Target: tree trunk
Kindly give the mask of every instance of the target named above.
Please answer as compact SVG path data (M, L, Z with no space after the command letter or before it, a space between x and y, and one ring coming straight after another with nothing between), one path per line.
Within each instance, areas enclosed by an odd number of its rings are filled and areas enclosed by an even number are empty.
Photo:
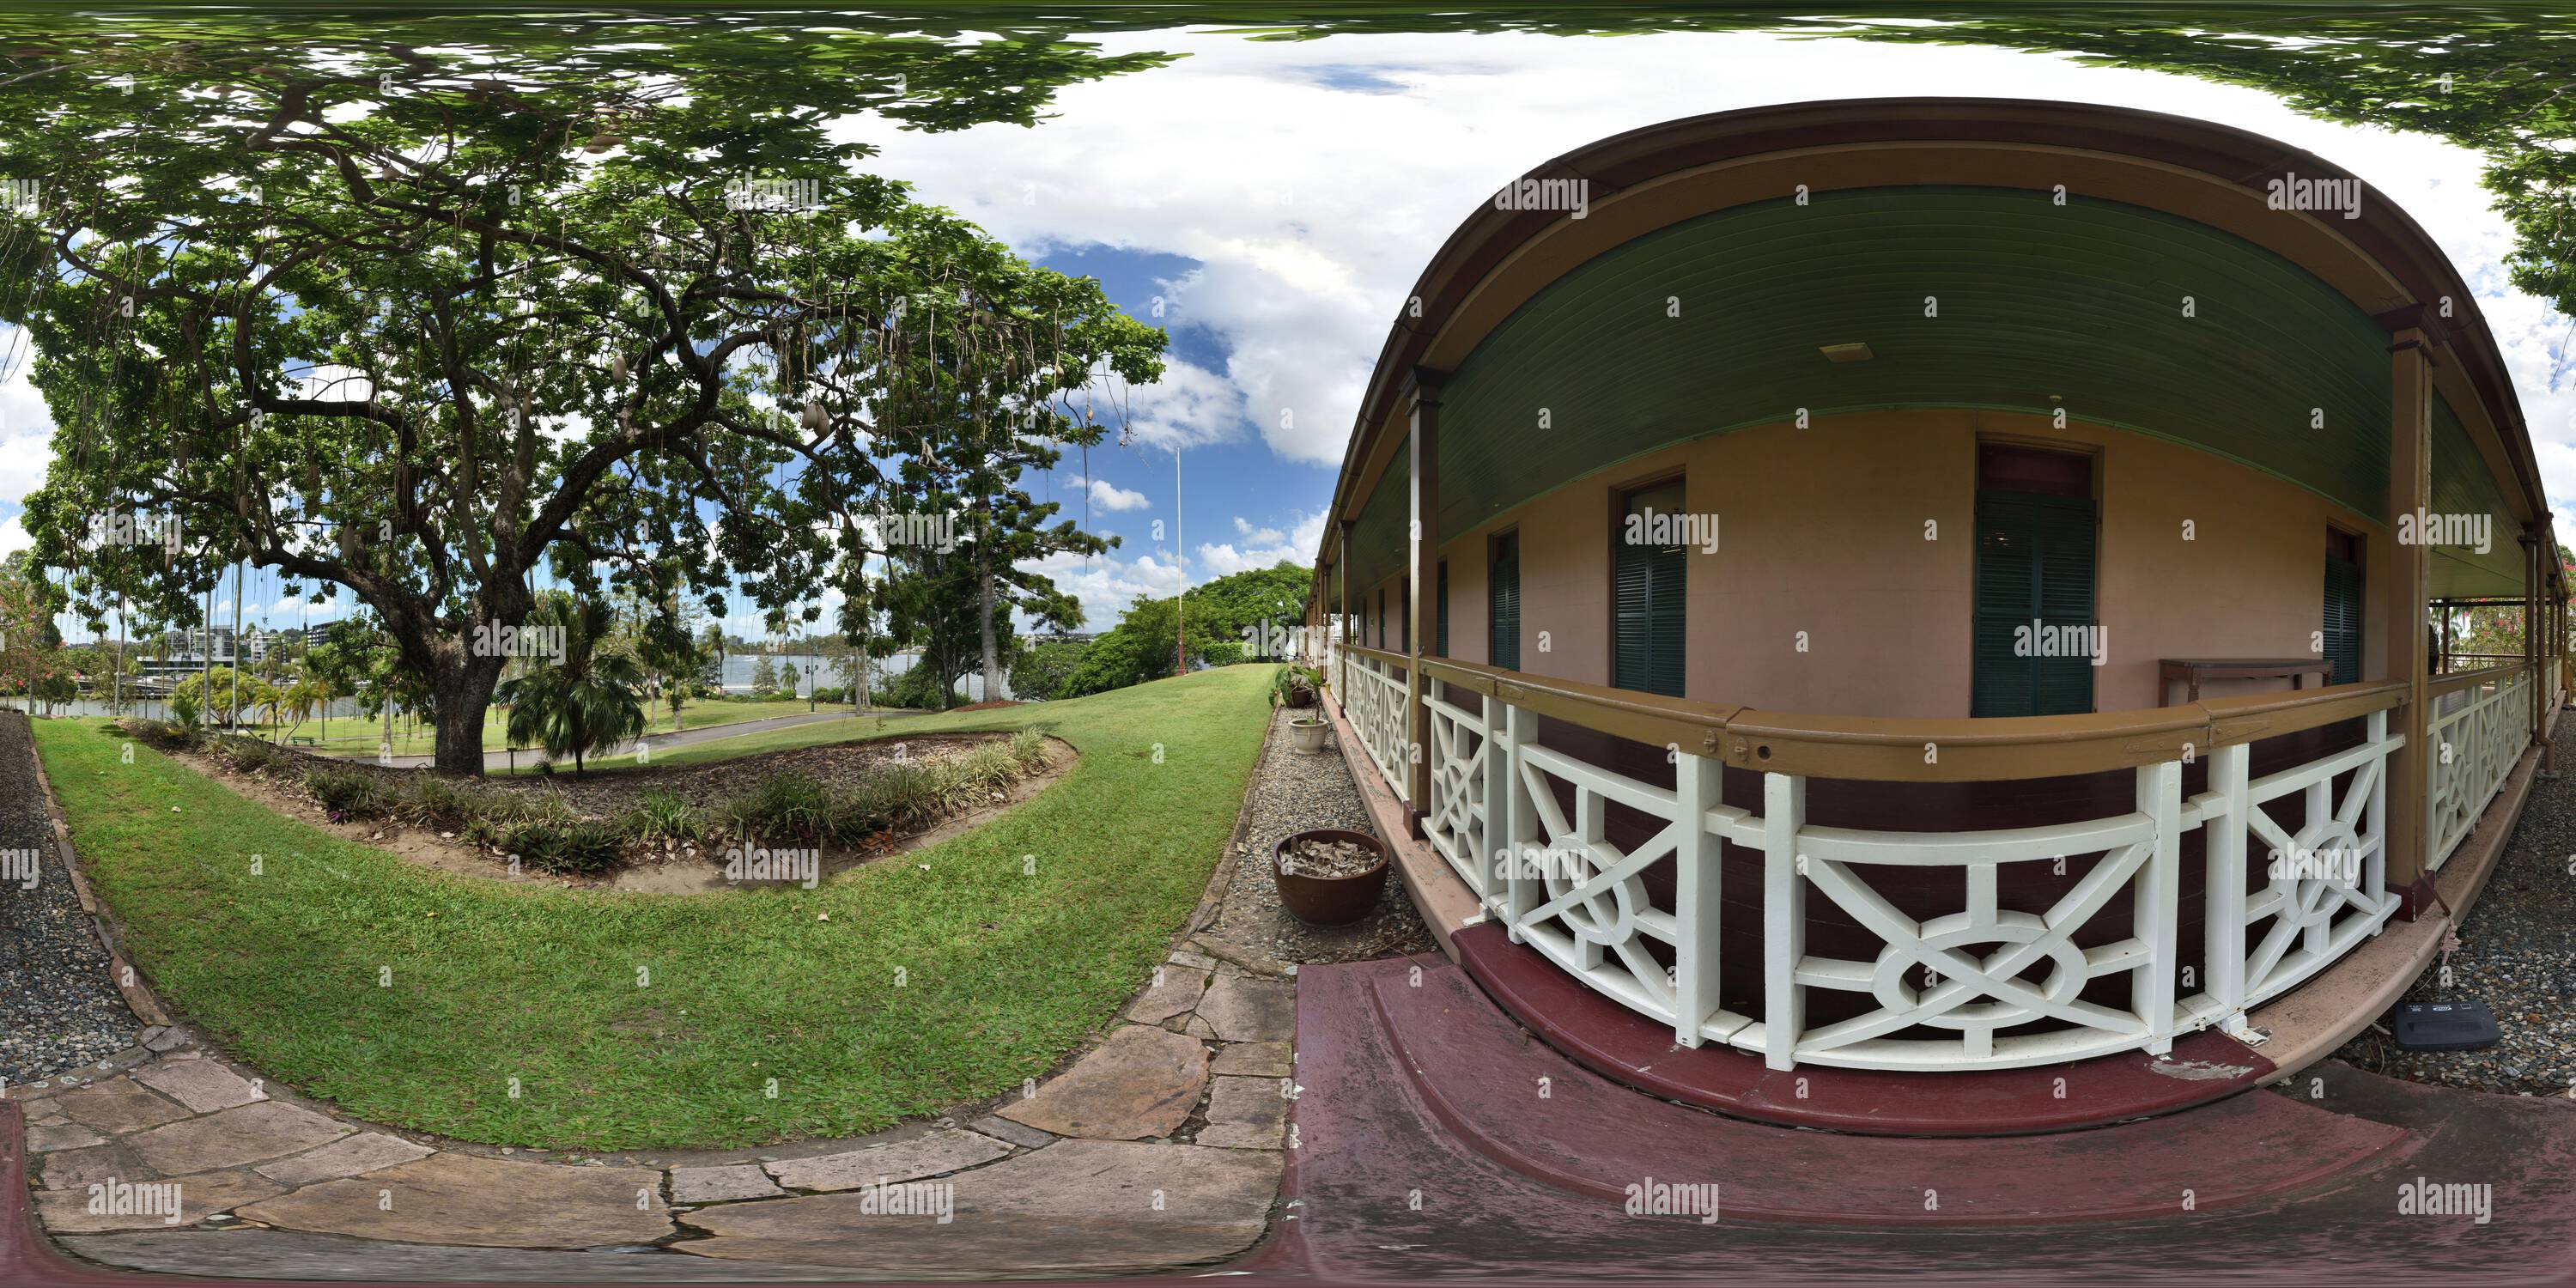
M484 657L465 655L456 659L458 664L438 675L434 682L436 731L433 763L436 771L450 776L479 777L484 773L483 729L493 693L506 660L498 656Z
M994 575L988 558L989 528L987 524L987 538L977 542L977 555L980 609L980 638L983 680L983 689L980 700L990 702L998 699L1001 682L994 617L995 609Z

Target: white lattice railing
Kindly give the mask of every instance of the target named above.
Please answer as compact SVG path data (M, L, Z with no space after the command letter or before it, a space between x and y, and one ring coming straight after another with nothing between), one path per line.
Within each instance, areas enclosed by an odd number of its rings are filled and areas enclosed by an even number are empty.
M1344 711L1367 755L1398 799L1409 803L1407 684L1389 663L1351 648L1343 656L1347 691L1342 696Z
M2530 672L2516 671L2499 679L2444 695L2435 702L2428 743L2432 753L2426 760L2429 867L2438 868L2466 838L2529 744Z
M2138 766L2133 810L2071 824L1986 831L1900 832L1817 826L1806 821L1807 778L1769 771L1759 801L1722 802L1722 761L1669 746L1676 785L1652 786L1535 742L1535 715L1490 695L1471 713L1435 677L1428 700L1432 727L1426 836L1509 932L1597 991L1672 1026L1682 1045L1722 1042L1762 1054L1774 1069L1805 1063L1881 1069L1950 1070L2050 1064L2129 1049L2166 1052L2176 1034L2212 1025L2241 1029L2245 1009L2297 984L2379 929L2399 901L2385 890L2386 764L2398 745L2385 710L2369 714L2361 744L2257 779L2244 743L2211 749L2207 790L2185 799L2180 760ZM1720 1007L1720 855L1725 841L1762 853L1762 1019ZM1958 874L1956 909L1918 921L1879 891L1871 874L1894 868L1942 868ZM1809 903L1821 895L1878 942L1868 958L1834 958L1807 950ZM2181 840L2204 829L2204 929L2195 954L2180 951ZM2007 865L2045 863L2074 879L2039 913L2001 907ZM1862 995L1875 1005L1826 1024L1805 1022L1818 989ZM1625 850L1606 825L1614 802L1663 825ZM2085 999L2089 983L2126 975L2125 1007ZM1659 898L1646 873L1671 858L1669 896ZM1402 686L1352 661L1381 695ZM2282 802L2304 806L2294 830ZM2200 979L2185 975L2186 957L2203 963Z

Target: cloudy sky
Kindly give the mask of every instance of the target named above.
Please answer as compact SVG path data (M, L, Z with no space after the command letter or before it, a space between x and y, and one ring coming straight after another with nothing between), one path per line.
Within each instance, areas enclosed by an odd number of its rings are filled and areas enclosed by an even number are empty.
M2145 72L2087 68L2059 55L1735 34L1569 39L1524 34L1369 36L1267 44L1215 33L1177 32L1104 41L1111 50L1152 49L1186 54L1171 67L1063 90L1055 117L1034 128L997 125L937 136L894 131L873 118L846 123L849 134L882 147L879 166L1049 266L1099 277L1120 304L1174 331L1167 379L1124 399L1133 436L1033 485L1123 544L1098 560L1060 559L1049 570L1105 629L1128 599L1283 559L1310 561L1364 380L1407 289L1442 239L1501 184L1548 158L1601 137L1667 119L1749 106L1849 96L1997 95L2113 104L2216 120L2283 140L2351 168L2433 231L2478 296L2511 364L2554 502L2576 492L2576 394L2562 377L2570 326L2544 303L2509 291L2500 266L2511 236L2477 184L2478 156L2429 138L2347 127L2300 117L2260 92ZM41 481L51 431L33 394L19 383L0 388L0 552L24 543L15 501ZM293 622L300 610L254 577L246 617ZM746 613L732 628L757 637L759 623ZM2562 533L2576 534L2576 518L2561 501Z

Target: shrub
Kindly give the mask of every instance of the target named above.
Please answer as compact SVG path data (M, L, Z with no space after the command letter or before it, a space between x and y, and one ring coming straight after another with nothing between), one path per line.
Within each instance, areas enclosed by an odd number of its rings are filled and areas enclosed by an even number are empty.
M193 749L203 741L197 730L173 722L142 719L130 719L122 723L122 730L151 746L165 750L178 749Z
M716 807L710 820L719 831L746 839L783 837L809 839L824 835L832 826L834 812L829 794L820 782L800 774L778 774L764 779L746 791L740 792Z
M283 753L263 740L237 735L224 735L216 738L212 745L214 752L230 766L241 772L257 774L279 765L285 758Z
M696 839L699 826L696 813L690 805L668 791L657 789L643 794L636 807L629 811L623 820L626 831L636 839L647 844L672 843Z
M582 820L572 822L536 821L516 825L506 834L502 847L527 867L546 872L568 875L595 875L615 869L622 860L622 841L614 829L598 821Z
M430 774L419 774L404 778L394 810L396 817L413 824L448 829L459 828L484 807L486 793L466 787L450 779Z
M815 690L812 696L816 703L827 705L836 705L844 703L849 699L849 692L844 688L822 687Z
M387 813L392 803L392 791L378 775L354 768L324 768L311 771L306 776L305 785L336 821L359 818L377 818Z

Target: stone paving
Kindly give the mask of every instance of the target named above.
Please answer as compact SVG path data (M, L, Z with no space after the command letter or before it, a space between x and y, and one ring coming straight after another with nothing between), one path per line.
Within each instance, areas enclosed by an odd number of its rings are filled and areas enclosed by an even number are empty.
M1131 1271L1211 1264L1249 1249L1266 1231L1281 1178L1292 1061L1295 982L1217 957L1191 939L1157 971L1101 1042L981 1117L911 1125L857 1140L704 1156L667 1168L518 1160L339 1119L320 1106L274 1096L256 1075L205 1050L182 1028L146 1027L139 1045L83 1070L6 1089L25 1114L36 1212L66 1250L114 1263L165 1268L175 1241L106 1237L144 1232L268 1230L454 1249L540 1249L694 1256L898 1274L1005 1275ZM176 1183L175 1205L158 1203L162 1182Z

